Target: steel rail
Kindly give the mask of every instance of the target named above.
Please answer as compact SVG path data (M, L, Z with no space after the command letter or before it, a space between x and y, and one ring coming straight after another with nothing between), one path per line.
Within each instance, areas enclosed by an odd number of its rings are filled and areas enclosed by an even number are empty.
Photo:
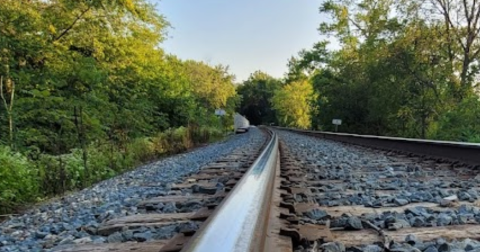
M315 131L295 129L291 128L275 127L275 128L314 136L335 141L382 149L407 152L415 154L426 155L449 160L460 161L474 165L480 165L480 144L476 143L470 143L447 141L430 140L407 138L363 135Z
M218 206L213 214L195 234L181 251L186 252L229 252L262 251L263 249L266 232L270 200L271 200L278 155L278 141L276 133L272 131L270 140L266 147L251 167L233 189L221 205Z

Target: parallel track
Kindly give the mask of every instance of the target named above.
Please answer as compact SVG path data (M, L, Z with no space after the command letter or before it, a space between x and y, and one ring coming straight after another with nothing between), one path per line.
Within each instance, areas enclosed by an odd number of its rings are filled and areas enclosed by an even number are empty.
M429 251L459 251L470 249L479 249L480 245L467 239L480 240L480 198L478 194L480 187L480 180L477 169L480 162L480 145L474 144L354 135L294 130L289 130L294 132L315 137L348 143L349 150L372 157L387 156L389 163L371 158L369 163L350 167L318 166L308 155L308 151L297 153L291 151L287 142L281 142L281 190L282 200L279 205L281 224L280 233L291 238L293 251L345 251L374 251L378 249L386 251ZM349 169L344 172L332 172L332 169ZM366 198L375 199L367 203L361 200ZM426 190L417 190L423 186Z

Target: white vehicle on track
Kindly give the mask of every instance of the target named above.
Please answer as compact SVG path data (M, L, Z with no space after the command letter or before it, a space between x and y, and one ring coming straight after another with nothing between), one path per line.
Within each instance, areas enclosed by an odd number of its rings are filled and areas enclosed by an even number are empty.
M234 118L234 129L235 133L241 133L248 132L250 125L249 120L248 120L244 117L241 115L237 113L235 113Z

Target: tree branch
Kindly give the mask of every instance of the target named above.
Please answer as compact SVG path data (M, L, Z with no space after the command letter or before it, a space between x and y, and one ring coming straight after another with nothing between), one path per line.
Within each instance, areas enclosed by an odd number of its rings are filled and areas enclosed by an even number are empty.
M10 114L13 108L14 101L15 95L15 82L12 81L12 87L10 101L10 109L9 107Z
M366 33L365 29L364 29L350 17L348 17L348 20L361 32L363 36L368 37Z
M479 23L480 17L480 5L477 10L477 12L475 16L475 20L474 22L475 26L473 27L475 31L474 32L474 37L477 37L478 35L480 30L479 27L477 27ZM476 4L476 0L474 3L474 7Z
M437 3L439 3L443 13L442 13L444 16L449 25L453 28L457 40L463 49L464 51L468 49L466 47L461 40L457 30L450 17L450 13L445 4L445 3L440 0L436 0Z
M88 6L88 8L81 12L71 24L58 36L53 40L54 42L59 40L69 32L82 17L91 9L91 6Z
M467 20L467 29L470 30L471 26L471 16L468 10L467 0L463 0L462 2L464 7L464 13Z

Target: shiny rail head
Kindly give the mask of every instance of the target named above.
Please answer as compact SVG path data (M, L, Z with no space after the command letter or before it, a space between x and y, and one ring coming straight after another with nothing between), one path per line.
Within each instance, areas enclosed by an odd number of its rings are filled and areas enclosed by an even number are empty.
M231 252L261 251L266 231L266 227L269 203L272 195L272 191L278 156L278 139L276 133L272 132L271 139L260 155L231 192L217 208L213 214L195 234L181 251L184 252Z

